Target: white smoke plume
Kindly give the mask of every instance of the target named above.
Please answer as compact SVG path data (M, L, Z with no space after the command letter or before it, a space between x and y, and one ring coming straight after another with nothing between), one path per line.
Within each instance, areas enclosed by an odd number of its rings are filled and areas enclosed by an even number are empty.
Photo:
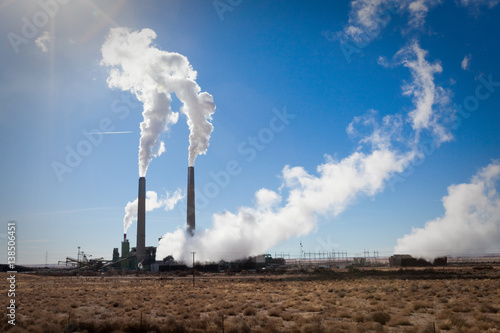
M171 196L167 191L165 198L158 198L158 194L154 191L146 191L146 211L152 211L156 209L164 207L165 210L168 211L172 210L178 202L184 198L181 189L177 189ZM138 201L137 197L134 201L128 202L125 208L125 215L123 220L124 224L124 233L126 233L128 229L133 222L137 220L138 206Z
M211 121L215 108L212 96L201 89L196 82L197 74L193 69L186 57L178 53L163 51L151 45L157 34L152 29L144 29L132 32L125 27L112 28L102 47L102 57L101 65L112 66L107 82L110 88L117 88L134 93L139 101L143 102L143 121L140 126L141 130L141 135L139 147L139 176L145 176L150 162L154 157L158 156L166 149L160 138L161 134L178 121L178 113L171 110L170 103L172 99L172 92L183 104L180 110L187 118L187 123L190 128L189 165L193 165L197 155L206 153L213 128Z
M232 260L262 253L279 242L295 237L307 234L315 228L318 215L337 216L360 198L373 196L382 191L392 175L402 172L415 159L422 154L416 150L416 141L422 131L427 131L433 134L440 128L439 122L446 98L436 98L436 91L443 90L434 84L433 78L437 71L437 65L431 65L426 59L426 54L417 43L413 42L401 50L397 56L398 61L410 69L412 80L405 84L405 91L410 91L416 108L408 116L408 123L403 122L404 117L400 114L385 116L380 123L376 119L377 113L373 110L363 117L356 117L347 128L348 135L359 138L359 148L349 156L337 161L327 156L325 162L317 167L316 174L311 174L301 167L285 167L282 171L282 182L279 193L268 189L260 189L255 195L255 207L240 207L236 213L226 212L213 215L213 226L209 229L196 231L194 237L186 237L185 230L180 228L174 232L165 234L158 245L157 254L160 259L171 254L177 259L189 263L190 253L194 251L198 260L203 261ZM369 128L370 132L366 135L360 135L358 129L359 125ZM421 113L425 119L418 127L414 125L414 121ZM402 133L404 128L410 129L411 134L405 138ZM440 143L445 136L438 136L437 139Z
M500 176L500 161L495 161L478 172L469 183L448 186L448 194L442 200L445 211L444 215L426 223L424 228L414 228L411 233L399 238L393 252L400 254L409 254L415 257L421 257L431 260L437 257L446 255L457 256L476 254L483 254L488 251L500 251L500 197L497 191L498 180Z

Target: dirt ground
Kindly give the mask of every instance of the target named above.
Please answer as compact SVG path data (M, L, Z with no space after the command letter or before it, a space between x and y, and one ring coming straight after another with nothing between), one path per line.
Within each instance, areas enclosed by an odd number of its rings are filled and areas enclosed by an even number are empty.
M0 325L0 331L17 332L500 332L500 267L482 267L483 269L464 268L456 269L449 268L390 270L321 271L309 272L289 271L279 274L201 274L196 276L194 288L191 276L178 276L174 274L102 274L91 276L61 276L26 274L17 274L16 287L16 326L9 325L5 316ZM2 278L5 282L8 274L2 273Z

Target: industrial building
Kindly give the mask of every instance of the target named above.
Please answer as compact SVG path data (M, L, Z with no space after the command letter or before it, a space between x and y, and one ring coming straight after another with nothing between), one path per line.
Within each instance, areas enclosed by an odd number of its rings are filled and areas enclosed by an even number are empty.
M422 258L417 259L407 254L396 254L388 258L390 267L417 267L440 266L445 266L447 263L447 257L438 257L433 260L432 263Z

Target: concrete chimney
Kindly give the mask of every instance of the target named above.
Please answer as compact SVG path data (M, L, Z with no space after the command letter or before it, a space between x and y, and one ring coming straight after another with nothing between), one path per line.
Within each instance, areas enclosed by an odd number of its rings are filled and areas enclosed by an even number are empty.
M136 250L137 262L139 263L146 258L145 243L145 215L146 209L145 205L146 189L146 181L145 177L140 177L139 180L138 206L137 223L137 237Z
M195 225L195 201L194 178L194 167L189 165L188 170L188 174L187 197L187 225L189 234L192 236L194 235Z

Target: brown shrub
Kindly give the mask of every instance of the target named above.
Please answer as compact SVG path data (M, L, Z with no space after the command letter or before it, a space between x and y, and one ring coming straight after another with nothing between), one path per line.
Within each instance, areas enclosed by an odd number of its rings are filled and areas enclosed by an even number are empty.
M365 321L365 316L361 313L356 313L353 318L354 321L358 323L361 323Z
M453 324L451 320L452 319L444 319L438 326L438 328L442 330L451 330Z
M480 311L484 313L495 313L495 314L499 312L499 309L496 307L488 303L482 303L480 307Z
M390 321L390 326L412 326L411 321L410 323L409 318L400 314L396 316L392 316L391 320Z
M279 308L274 308L268 311L268 315L272 317L280 317L282 312L283 311Z
M454 312L459 312L466 313L472 311L472 310L469 304L465 302L456 302L454 303L449 305L450 309Z
M379 323L382 325L384 325L388 322L390 321L391 317L388 313L379 311L375 312L371 315L372 322L373 321Z
M256 314L256 309L252 307L248 307L243 310L243 314L246 316L255 316Z
M301 332L304 333L321 333L325 332L325 328L324 327L319 320L315 323L313 323L307 324L301 327Z

